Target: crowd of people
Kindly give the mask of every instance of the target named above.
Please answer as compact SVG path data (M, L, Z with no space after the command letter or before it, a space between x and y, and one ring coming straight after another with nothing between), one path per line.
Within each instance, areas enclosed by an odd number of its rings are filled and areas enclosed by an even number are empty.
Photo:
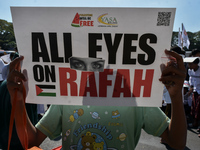
M200 137L200 131L199 127L200 119L200 66L199 56L200 58L200 50L198 49L193 49L189 55L189 56L186 57L185 55L185 51L181 50L181 48L179 47L173 47L172 50L176 52L183 57L185 68L187 73L186 76L183 86L183 101L186 119L187 119L187 124L189 128L197 128L197 132L199 132L198 137ZM163 104L161 109L163 110L168 117L170 117L171 109L171 100L168 92L166 88L164 88L163 93Z
M193 116L193 127L198 127L199 119L200 115L199 111L200 91L200 74L198 65L199 59L197 58L186 66L183 61L184 59L179 52L184 52L177 47L170 50L165 50L165 54L174 58L176 65L171 61L164 65L162 71L162 75L158 80L164 84L165 86L163 97L163 111L157 107L149 107L97 106L79 106L57 105L51 105L48 110L38 123L35 119L37 114L35 110L35 104L25 104L24 100L23 89L24 85L28 82L27 73L26 71L20 71L17 67L23 59L23 56L18 57L16 52L8 66L8 72L7 77L4 81L0 83L0 115L2 122L0 125L0 149L7 149L8 143L9 124L11 111L15 97L14 96L17 88L17 101L16 105L17 113L14 117L15 121L13 128L12 137L10 145L10 149L24 149L36 146L38 147L45 139L47 137L54 139L62 135L62 149L91 149L91 150L99 148L103 149L107 148L120 149L135 149L141 133L141 129L143 129L149 134L161 137L161 141L176 149L184 149L186 144L187 132L187 120ZM22 128L24 127L21 120L24 106L26 106L26 119L27 123L25 128L27 133L23 132ZM191 57L197 57L193 54L199 50L192 51ZM187 72L189 77L187 81L186 70L189 67ZM167 106L164 105L168 99ZM2 68L0 68L0 73L2 73Z

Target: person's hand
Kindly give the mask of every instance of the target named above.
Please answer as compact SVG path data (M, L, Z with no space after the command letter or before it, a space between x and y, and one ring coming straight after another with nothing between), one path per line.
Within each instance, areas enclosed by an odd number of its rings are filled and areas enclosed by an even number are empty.
M186 69L185 69L183 61L182 56L181 56L175 52L171 51L165 50L165 54L168 56L172 57L176 60L172 60L166 64L167 65L162 64L162 74L160 79L159 79L166 87L171 97L171 98L176 96L178 92L179 93L183 91L182 90L183 85L186 75ZM175 63L177 64L173 65L171 65ZM172 84L169 84L170 83Z
M11 97L11 105L12 103L15 95L16 89L17 91L17 100L22 100L24 99L23 94L23 82L27 80L24 74L20 72L20 63L24 58L25 57L21 56L17 58L12 61L9 66L9 72L7 80L7 87Z

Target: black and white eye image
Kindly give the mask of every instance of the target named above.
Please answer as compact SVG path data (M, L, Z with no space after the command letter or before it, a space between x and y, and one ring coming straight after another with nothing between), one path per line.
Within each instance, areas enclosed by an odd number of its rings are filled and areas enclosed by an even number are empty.
M85 62L80 60L76 58L71 58L70 61L70 65L71 69L80 70L86 70L86 67Z
M104 66L105 60L100 59L96 58L88 58L74 57L70 57L69 60L70 64L70 68L72 69L84 71L102 72L104 71Z

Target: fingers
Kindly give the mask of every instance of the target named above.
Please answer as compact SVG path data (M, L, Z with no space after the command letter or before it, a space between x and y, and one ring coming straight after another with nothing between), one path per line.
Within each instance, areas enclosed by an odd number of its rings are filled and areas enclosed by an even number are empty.
M11 86L12 88L13 89L17 89L21 88L21 83L19 82L7 82L7 86L9 90Z
M165 67L161 67L163 68L162 71L162 77L164 76L173 75L171 76L175 75L179 75L181 77L185 78L186 74L185 71L183 71L174 66L163 66Z
M19 57L14 59L9 65L9 73L7 81L14 81L15 79L15 77L21 78L20 79L25 81L26 79L24 75L19 72L20 70L20 62L25 58L22 56Z
M9 72L7 80L7 86L10 92L14 89L21 89L22 87L22 83L23 85L22 81L26 81L26 79L25 75L20 72L20 63L24 58L25 57L21 56L17 58L12 61L9 65Z
M165 50L166 55L170 56L168 57L173 57L173 61L171 58L167 65L161 64L161 68L162 74L160 79L159 80L166 85L166 83L174 83L171 85L177 84L177 83L182 86L182 82L183 82L186 76L185 66L184 65L183 61L182 56L181 56L175 52L171 51Z
M170 71L175 73L176 74L180 74L181 76L182 73L186 74L186 70L183 62L182 55L181 57L178 53L171 51L165 50L166 55L168 55L174 57L176 60L177 65L172 65L166 66L165 70L167 68L169 69L165 71L169 71L170 69Z
M9 68L9 72L15 69L19 71L20 69L20 63L24 58L25 57L21 56L17 58L16 58L10 63Z
M17 79L20 80L18 79L25 81L26 81L26 77L24 76L25 75L20 72L16 70L11 70L9 73L7 80L8 82L11 81L16 81L16 79ZM17 77L17 78L16 78L16 77Z
M177 59L176 60L176 61L178 68L184 71L185 71L185 67L183 62L182 55L181 57L178 53L171 51L165 50L166 55L169 55Z
M176 83L180 83L181 87L182 85L182 84L185 78L185 74L183 73L182 75L178 74L180 75L175 74L173 75L169 75L163 76L159 79L162 83L166 85L167 82L167 85L171 85L168 83L174 83L172 84Z
M7 79L7 87L11 94L12 92L12 90L17 89L22 90L23 85L22 81L25 81L26 80L25 76L21 73L15 70L14 70L10 72Z

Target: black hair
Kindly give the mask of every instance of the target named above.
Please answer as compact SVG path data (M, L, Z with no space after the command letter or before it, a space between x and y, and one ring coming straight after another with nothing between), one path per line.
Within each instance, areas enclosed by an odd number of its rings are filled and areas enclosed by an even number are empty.
M199 58L197 58L191 63L198 64L199 62Z
M177 46L174 46L173 48L172 46L170 50L175 52L179 54L185 55L185 51L181 50L181 48Z
M191 53L192 55L193 56L194 56L198 53L200 53L200 50L196 48L197 49L193 49Z

